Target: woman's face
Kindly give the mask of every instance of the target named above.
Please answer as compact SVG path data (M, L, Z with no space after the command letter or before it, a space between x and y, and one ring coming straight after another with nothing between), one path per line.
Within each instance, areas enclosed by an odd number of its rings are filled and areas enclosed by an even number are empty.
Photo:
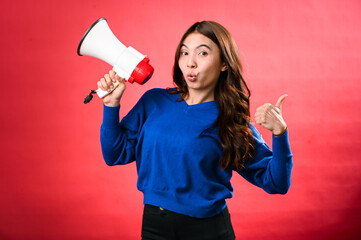
M213 92L217 84L217 82L221 72L222 71L226 70L226 66L221 61L220 54L220 50L218 46L210 39L202 34L195 32L187 36L182 45L180 52L180 56L178 63L188 87L189 91L190 90Z

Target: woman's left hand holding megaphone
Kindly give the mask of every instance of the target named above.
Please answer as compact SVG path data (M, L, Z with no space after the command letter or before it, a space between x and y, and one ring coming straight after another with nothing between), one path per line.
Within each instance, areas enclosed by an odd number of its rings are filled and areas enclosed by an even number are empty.
M109 107L114 107L119 106L121 97L124 92L126 88L125 81L124 83L124 78L122 78L115 73L115 71L111 70L110 69L109 73L105 74L103 78L100 79L97 83L98 88L102 89L104 91L110 91L115 87L113 86L117 87L109 94L102 98L104 105L108 106Z

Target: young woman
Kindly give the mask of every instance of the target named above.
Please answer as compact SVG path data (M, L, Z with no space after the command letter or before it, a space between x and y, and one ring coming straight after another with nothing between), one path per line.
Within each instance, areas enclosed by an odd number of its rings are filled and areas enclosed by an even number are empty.
M134 108L119 122L120 99L126 87L123 80L110 71L97 84L103 91L112 88L115 81L119 81L120 85L109 95L104 98L104 114L101 129L101 140L103 156L108 165L127 164L136 160L138 175L137 188L144 193L144 207L142 231L142 239L235 239L225 199L232 197L233 188L230 183L233 170L255 185L262 188L267 192L284 194L289 190L292 165L292 158L288 138L287 126L282 117L281 107L285 96L280 97L276 105L266 104L257 109L255 120L273 133L273 152L267 145L251 122L249 107L249 90L242 76L241 65L236 44L229 32L220 24L208 21L194 23L185 33L177 47L173 73L173 80L177 87L170 89L152 89L145 93Z

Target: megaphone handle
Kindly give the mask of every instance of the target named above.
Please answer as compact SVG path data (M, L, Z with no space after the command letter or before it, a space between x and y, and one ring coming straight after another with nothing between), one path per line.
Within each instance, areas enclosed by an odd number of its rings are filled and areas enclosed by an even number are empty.
M109 90L111 91L105 91L99 88L96 90L97 95L101 98L105 97L106 96L112 92L113 90L119 86L119 82L117 80L114 84L114 87Z

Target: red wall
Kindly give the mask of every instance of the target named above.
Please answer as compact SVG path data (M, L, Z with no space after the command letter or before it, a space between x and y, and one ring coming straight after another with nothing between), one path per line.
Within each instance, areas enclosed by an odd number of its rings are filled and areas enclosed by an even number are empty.
M361 2L357 0L299 1L213 1L209 0L155 1L127 0L109 1L89 0L83 1L3 0L0 7L1 89L0 100L1 154L0 181L0 239L140 239L142 208L142 194L136 190L136 172L134 164L111 168L105 165L100 151L99 130L102 118L102 104L98 98L86 106L82 102L90 89L95 88L97 80L110 68L107 64L93 58L76 56L77 46L86 29L98 18L105 17L116 36L126 45L130 45L150 57L155 73L145 86L129 85L122 101L122 116L126 113L148 88L172 86L171 73L175 48L183 32L195 21L206 19L218 21L230 30L239 45L246 76L252 92L252 111L265 102L275 102L282 93L289 95L284 104L284 116L289 126L291 144L294 155L294 166L291 189L286 196L269 195L235 175L232 181L235 189L234 198L228 201L236 234L239 239L354 239L361 236L361 167L359 148L361 144L360 130L361 76ZM259 127L269 144L271 134Z

